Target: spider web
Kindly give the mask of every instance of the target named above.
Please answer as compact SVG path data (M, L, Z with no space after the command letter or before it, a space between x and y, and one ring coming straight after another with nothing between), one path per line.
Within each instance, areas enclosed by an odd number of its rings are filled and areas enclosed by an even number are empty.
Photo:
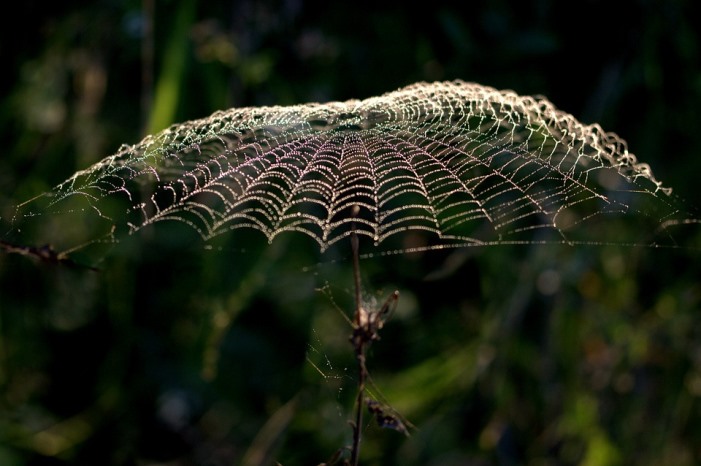
M596 125L584 125L546 100L460 81L416 84L367 100L291 106L242 108L218 112L206 118L179 124L128 147L77 173L51 191L18 206L11 219L13 233L21 232L24 244L52 244L62 251L77 250L96 243L111 243L159 222L174 221L187 225L206 241L235 229L252 228L263 233L269 241L284 232L301 232L314 239L322 251L351 234L351 225L381 249L388 239L404 232L422 233L428 248L527 242L543 239L568 243L627 242L635 244L659 244L661 231L681 212L647 165L638 161L622 139ZM625 231L611 226L621 219L635 218L636 226ZM353 206L360 206L360 215L352 217Z

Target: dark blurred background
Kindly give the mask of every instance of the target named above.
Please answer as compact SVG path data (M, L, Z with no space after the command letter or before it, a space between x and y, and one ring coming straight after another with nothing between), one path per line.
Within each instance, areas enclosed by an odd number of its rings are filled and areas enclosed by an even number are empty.
M418 81L461 79L526 94L541 94L579 119L618 133L663 182L691 205L701 205L698 183L701 159L694 142L701 120L701 42L694 1L557 2L552 0L395 3L272 1L194 2L157 1L40 2L27 0L8 9L0 41L3 75L0 85L0 207L4 209L49 189L75 172L173 122L203 117L231 106L276 105L370 97ZM257 234L207 250L195 239L166 229L120 244L97 272L39 263L17 255L0 255L0 465L198 465L319 464L349 442L354 377L348 325L341 314L353 308L349 252L342 248L323 255L304 238L282 237L269 246ZM401 293L399 308L370 354L371 391L416 426L410 437L366 423L362 465L534 465L701 464L701 271L698 248L657 249L608 246L568 248L536 245L393 255L362 260L367 297L381 302L395 288Z

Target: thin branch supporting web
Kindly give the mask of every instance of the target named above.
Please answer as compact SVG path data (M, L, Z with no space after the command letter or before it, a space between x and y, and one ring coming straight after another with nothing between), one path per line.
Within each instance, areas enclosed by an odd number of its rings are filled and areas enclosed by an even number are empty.
M159 222L170 221L188 225L206 241L238 228L256 228L270 240L286 231L302 232L315 240L322 250L351 235L351 226L378 246L390 238L409 230L426 236L429 247L514 243L541 240L570 243L611 241L658 245L668 226L683 223L684 214L645 163L640 163L620 138L596 125L584 125L546 100L459 81L416 84L369 100L277 107L241 108L218 112L205 119L175 125L132 146L123 146L117 153L76 174L51 191L21 205L5 219L5 240L14 244L54 244L59 251L79 249L98 243L111 243ZM611 221L634 216L641 225L628 230L632 236L609 238ZM355 205L360 209L357 216L351 215Z

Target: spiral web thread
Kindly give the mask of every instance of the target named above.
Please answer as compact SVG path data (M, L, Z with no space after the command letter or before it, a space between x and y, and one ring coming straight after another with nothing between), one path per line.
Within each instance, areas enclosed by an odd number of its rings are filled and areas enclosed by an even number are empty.
M149 225L167 220L183 222L207 240L234 229L249 227L259 230L270 240L285 231L302 232L315 240L322 250L348 236L354 221L359 235L369 237L378 247L388 238L408 230L431 236L434 247L531 241L533 237L547 231L563 242L579 241L590 233L594 241L601 221L636 214L658 228L676 213L667 189L656 180L647 164L639 163L622 139L596 125L586 125L554 107L549 101L461 81L416 84L368 100L276 107L241 108L218 112L205 119L175 125L132 146L122 146L117 153L76 174L50 192L20 206L13 222L72 214L80 217L81 233L65 233L65 242L79 244L105 234L134 233ZM355 219L349 212L360 205L360 215Z

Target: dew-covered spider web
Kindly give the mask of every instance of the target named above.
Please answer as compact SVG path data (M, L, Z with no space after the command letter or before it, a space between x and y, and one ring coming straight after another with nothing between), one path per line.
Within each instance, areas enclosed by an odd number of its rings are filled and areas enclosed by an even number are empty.
M74 251L97 244L110 244L160 222L177 222L187 226L207 241L236 229L254 228L271 240L285 231L307 234L323 250L349 236L352 224L381 251L389 239L409 231L422 236L426 248L542 241L572 243L675 244L666 228L687 217L647 165L638 161L622 139L596 125L585 125L546 100L461 81L414 84L378 97L342 102L275 107L238 108L217 112L206 118L175 125L134 145L124 145L114 154L76 174L52 190L18 206L1 220L9 225L3 233L7 243L29 245L52 244L57 251ZM635 224L623 230L615 226L622 218ZM351 216L354 205L361 207L358 217Z

